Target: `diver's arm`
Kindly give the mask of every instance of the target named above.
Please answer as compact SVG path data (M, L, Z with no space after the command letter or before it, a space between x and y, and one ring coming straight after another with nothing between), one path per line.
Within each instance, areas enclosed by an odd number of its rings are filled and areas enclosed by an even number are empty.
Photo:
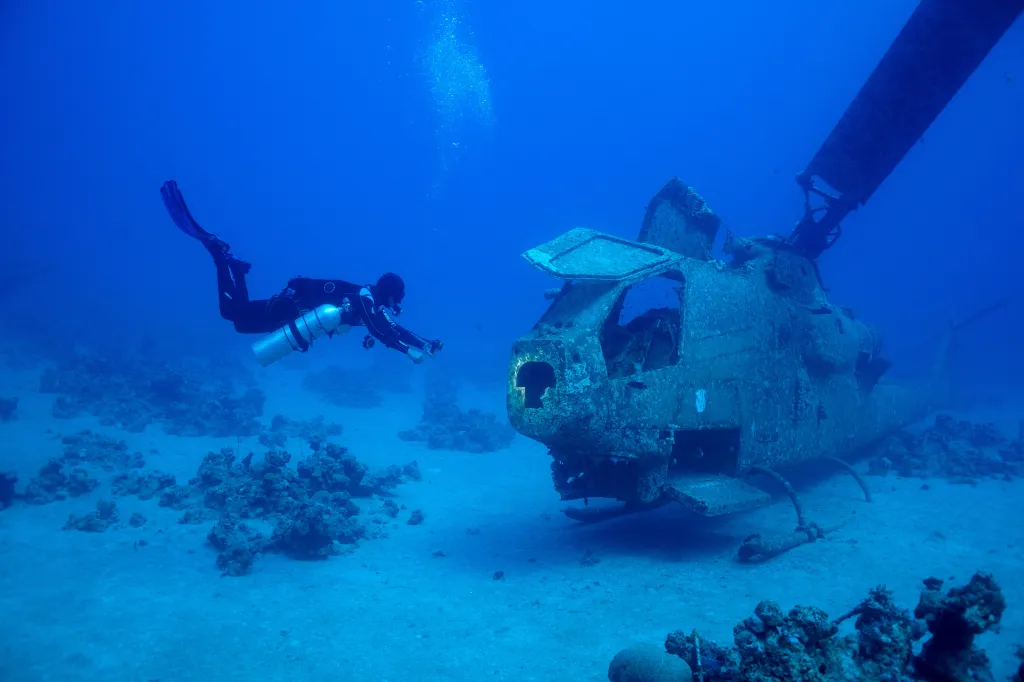
M440 343L436 341L430 341L401 326L392 320L392 323L400 341L409 346L414 347L432 354L434 351L439 350ZM392 317L385 312L385 316Z
M433 354L433 344L398 325L383 306L377 307L369 289L364 287L359 292L359 304L361 308L361 315L368 330L371 335L386 346L408 355L410 347L424 353Z

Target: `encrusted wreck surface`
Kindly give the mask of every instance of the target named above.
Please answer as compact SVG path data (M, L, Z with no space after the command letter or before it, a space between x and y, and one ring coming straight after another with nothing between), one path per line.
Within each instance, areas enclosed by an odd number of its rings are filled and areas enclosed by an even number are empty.
M711 249L721 221L695 191L674 179L651 201L638 242L578 227L523 255L530 263L564 282L543 317L513 346L507 397L509 417L517 430L551 448L554 484L564 499L615 498L637 506L665 502L667 485L679 493L668 496L705 515L740 511L767 503L767 495L739 479L754 467L773 468L856 450L929 413L944 397L942 381L909 387L881 380L890 363L881 357L881 338L874 328L828 300L814 262L788 251L781 239L742 239L730 234L725 242L729 263L711 258ZM633 302L660 284L668 301L637 314Z

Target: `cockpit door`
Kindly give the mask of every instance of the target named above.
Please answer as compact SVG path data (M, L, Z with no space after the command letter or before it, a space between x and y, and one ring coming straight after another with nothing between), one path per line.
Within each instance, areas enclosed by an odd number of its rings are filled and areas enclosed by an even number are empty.
M683 256L658 245L641 243L583 228L575 228L552 240L522 254L525 259L539 269L559 279L601 281L629 283L664 273L678 265Z

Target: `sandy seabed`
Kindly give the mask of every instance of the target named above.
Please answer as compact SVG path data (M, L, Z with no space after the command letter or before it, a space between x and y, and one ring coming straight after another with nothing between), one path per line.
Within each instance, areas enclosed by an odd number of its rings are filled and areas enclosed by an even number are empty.
M999 680L1016 667L1015 645L1024 643L1024 525L1021 514L1024 484L988 480L974 486L888 477L868 479L876 501L867 505L853 479L840 474L800 491L809 518L824 526L842 525L826 539L757 566L736 563L735 550L747 533L791 530L794 511L784 500L764 510L726 520L694 520L675 507L584 527L565 518L551 485L545 449L521 438L510 449L484 456L433 450L397 439L396 432L417 422L420 407L415 399L373 411L333 409L298 391L282 374L268 379L268 413L307 419L319 413L346 426L339 441L370 466L418 460L424 480L398 487L395 502L424 510L425 523L410 527L401 515L384 538L364 541L352 554L310 563L264 555L247 577L221 577L205 538L208 526L178 525L179 513L136 498L117 498L122 520L138 510L150 519L144 528L113 528L102 534L61 531L68 514L89 512L109 492L105 484L91 495L43 506L16 505L0 514L0 678L6 682L275 680L376 682L505 681L569 682L606 680L608 662L617 651L636 642L662 643L669 631L698 629L702 636L731 643L732 629L762 599L776 600L786 610L796 604L817 605L836 617L857 604L872 586L885 583L907 609L914 607L922 580L929 575L964 584L977 569L993 572L1010 604L999 633L982 636ZM0 469L15 469L24 482L61 449L53 434L91 428L127 441L131 449L148 453L147 466L190 478L205 453L236 442L166 436L154 428L137 435L97 427L94 420L55 421L50 415L52 396L38 395L34 376L22 373L3 381L21 396L18 421L0 425ZM1012 415L967 415L990 420Z

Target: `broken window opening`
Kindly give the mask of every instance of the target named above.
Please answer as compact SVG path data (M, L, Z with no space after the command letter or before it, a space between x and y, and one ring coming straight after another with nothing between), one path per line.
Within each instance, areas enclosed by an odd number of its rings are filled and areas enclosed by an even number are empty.
M681 333L681 315L678 282L661 277L635 283L625 290L613 308L601 332L600 341L610 378L621 378L678 364Z
M740 448L740 430L736 428L680 430L674 432L674 442L672 450L670 471L678 474L701 473L722 474L732 476L738 472Z
M556 384L554 368L548 362L531 361L523 364L517 372L516 383L517 388L524 388L525 408L543 408L542 396L548 388L553 388Z

